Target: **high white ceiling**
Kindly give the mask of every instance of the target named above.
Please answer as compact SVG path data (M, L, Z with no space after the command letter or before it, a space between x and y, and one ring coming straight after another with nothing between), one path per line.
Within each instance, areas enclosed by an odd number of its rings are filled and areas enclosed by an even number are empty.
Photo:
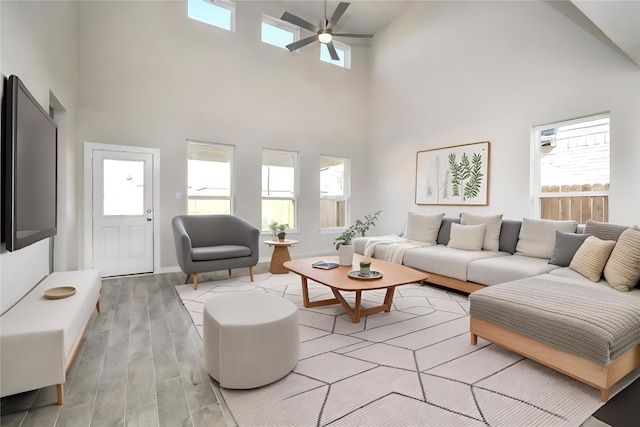
M640 0L604 0L600 1L586 0L570 0L576 7L581 12L598 27L600 31L640 67ZM416 1L430 1L428 0L350 0L351 4L337 25L336 30L340 32L363 33L375 33L384 29L388 24L405 11ZM325 1L319 0L284 0L279 2L282 6L282 12L286 11L298 16L315 25L325 17ZM334 0L326 0L326 15L329 20L339 2ZM359 42L366 42L366 39L349 39L351 44Z

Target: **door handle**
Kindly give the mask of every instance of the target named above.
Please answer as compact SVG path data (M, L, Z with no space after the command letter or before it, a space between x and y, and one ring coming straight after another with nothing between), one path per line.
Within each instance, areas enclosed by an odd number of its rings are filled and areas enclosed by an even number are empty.
M152 221L152 218L149 217L145 219L149 222Z

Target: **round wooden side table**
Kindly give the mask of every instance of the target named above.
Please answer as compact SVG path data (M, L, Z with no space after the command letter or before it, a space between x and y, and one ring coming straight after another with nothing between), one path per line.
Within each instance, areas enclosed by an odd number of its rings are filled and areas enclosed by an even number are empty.
M283 266L284 263L291 260L290 254L288 248L298 243L298 240L292 240L286 239L283 241L274 241L270 240L264 241L264 243L274 248L271 260L270 265L269 271L274 274L285 274L289 273L289 270Z

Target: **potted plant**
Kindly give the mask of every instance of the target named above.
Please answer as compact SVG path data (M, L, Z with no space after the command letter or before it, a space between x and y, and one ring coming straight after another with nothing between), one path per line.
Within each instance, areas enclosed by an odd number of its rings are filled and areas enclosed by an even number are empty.
M375 225L375 221L377 220L380 215L381 211L378 211L371 215L365 215L364 220L357 219L354 224L349 227L339 236L335 240L334 244L337 250L342 244L350 245L353 238L359 233L359 237L364 237L366 233L370 228L370 227Z
M380 210L371 215L365 215L364 220L357 219L354 224L349 227L339 236L335 240L334 244L339 253L339 264L348 266L352 265L354 248L351 244L351 240L358 235L363 238L372 225L373 227L381 212Z
M279 241L284 241L286 236L285 230L288 226L288 224L280 224L276 225L277 232L277 236Z
M368 276L370 275L370 271L371 261L361 261L360 264L360 275L363 276Z

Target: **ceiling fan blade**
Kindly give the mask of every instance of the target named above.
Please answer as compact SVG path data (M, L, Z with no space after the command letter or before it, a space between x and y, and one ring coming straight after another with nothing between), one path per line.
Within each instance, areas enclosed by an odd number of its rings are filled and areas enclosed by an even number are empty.
M314 25L305 20L294 15L288 12L284 12L281 18L283 20L291 23L298 26L306 29L312 32L317 32L318 28Z
M329 28L333 28L334 26L342 16L348 7L349 7L350 3L342 2L340 2L334 12L329 22L328 26Z
M334 33L331 35L341 37L346 37L365 38L373 38L374 36L374 34L362 34L344 33Z
M340 57L339 57L335 48L333 44L333 42L330 42L326 44L330 54L332 60L336 61L340 60Z
M306 38L290 44L286 45L287 49L292 52L317 40L318 38L317 34Z

